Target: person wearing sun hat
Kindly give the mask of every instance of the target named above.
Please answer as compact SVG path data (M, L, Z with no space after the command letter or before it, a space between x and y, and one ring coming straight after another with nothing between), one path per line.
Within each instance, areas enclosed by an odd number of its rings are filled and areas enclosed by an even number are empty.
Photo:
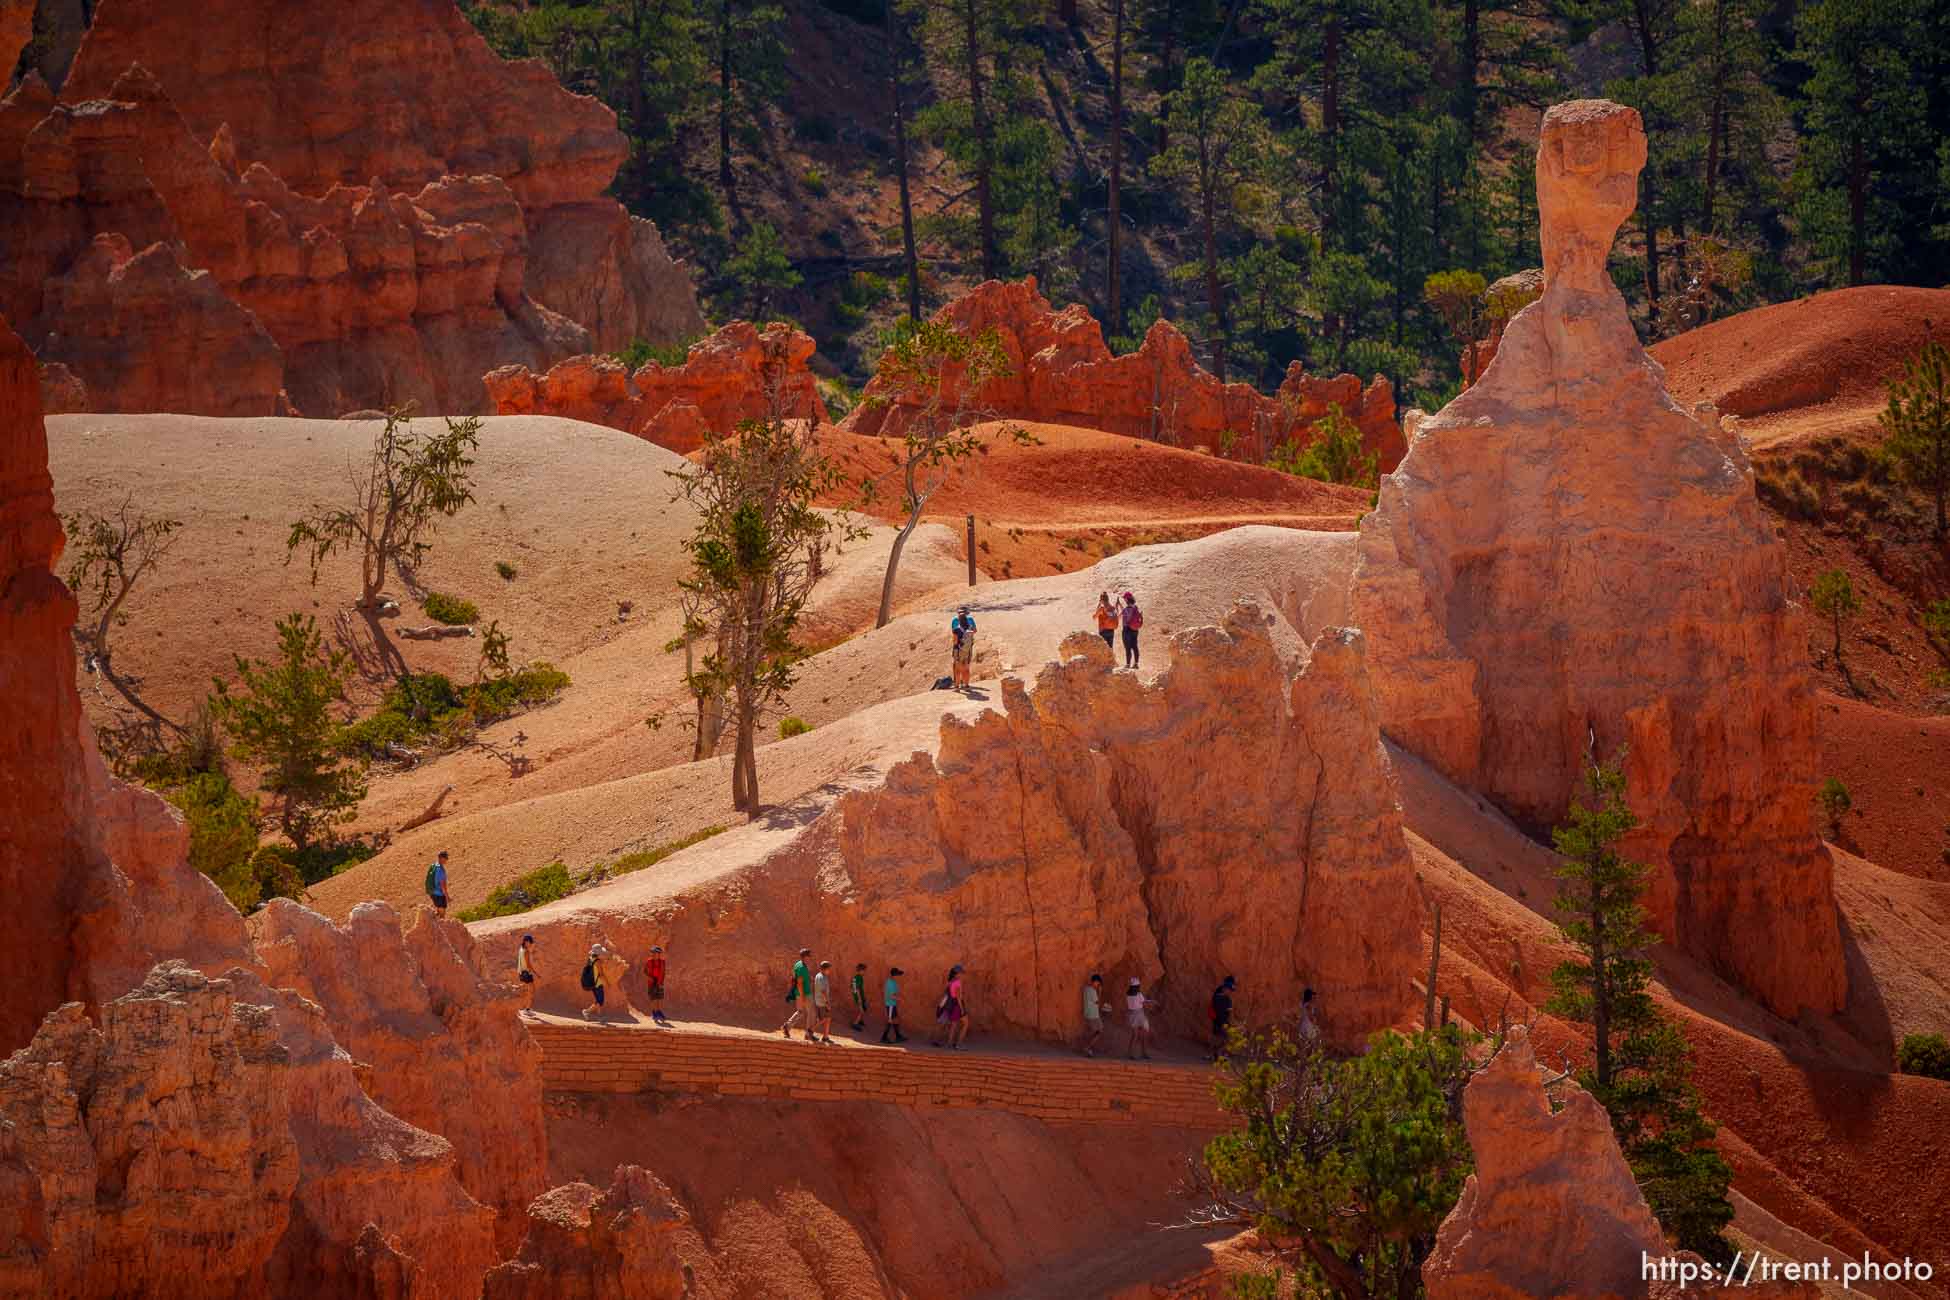
M667 973L667 965L663 948L659 945L653 945L644 964L644 974L647 982L651 1017L658 1025L668 1025L662 1007L665 994L665 984Z

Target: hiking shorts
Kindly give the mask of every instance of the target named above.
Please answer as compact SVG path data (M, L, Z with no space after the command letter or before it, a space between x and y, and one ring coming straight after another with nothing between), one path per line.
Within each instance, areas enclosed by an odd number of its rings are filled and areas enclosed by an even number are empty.
M1116 628L1106 628L1100 629L1099 634L1109 648L1115 649Z
M436 893L429 896L432 903L438 910L445 910L448 905L447 897L443 894Z
M972 663L973 645L972 637L967 637L955 645L952 654L953 662L960 664Z
M651 1001L661 1001L664 997L664 985L662 981L650 981L648 992Z
M524 983L534 983L534 975L532 971L524 970L518 973L520 981Z
M599 985L594 988L593 993L594 1003L599 1007L605 1004L605 991L603 985Z

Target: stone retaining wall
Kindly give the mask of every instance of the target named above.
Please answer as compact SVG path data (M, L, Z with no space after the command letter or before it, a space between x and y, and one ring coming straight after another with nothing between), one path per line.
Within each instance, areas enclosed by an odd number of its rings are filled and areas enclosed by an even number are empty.
M919 1050L823 1049L804 1043L744 1036L530 1022L529 1027L544 1052L543 1083L545 1090L580 1092L673 1092L810 1101L874 1101L914 1107L994 1108L1056 1124L1147 1124L1216 1132L1227 1123L1211 1094L1213 1072L1205 1066L935 1050L921 1043Z

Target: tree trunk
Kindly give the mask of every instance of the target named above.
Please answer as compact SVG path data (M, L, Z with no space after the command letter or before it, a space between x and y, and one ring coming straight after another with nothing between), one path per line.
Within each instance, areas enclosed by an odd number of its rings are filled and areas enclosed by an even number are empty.
M895 164L901 215L908 318L920 321L920 300L917 251L911 198L901 79L902 40L894 0L885 0L885 12L895 152Z
M1112 335L1121 332L1123 325L1120 300L1121 254L1120 202L1122 154L1122 71L1124 0L1112 0L1113 35L1108 212L1107 302L1106 323Z
M1336 176L1338 165L1338 138L1340 130L1340 50L1341 32L1338 14L1328 17L1324 27L1322 54L1322 140L1323 146L1321 184L1322 198L1321 221L1323 249L1333 246L1337 226Z
M1593 937L1591 951L1595 1072L1596 1082L1602 1088L1609 1088L1613 1079L1612 1048L1610 1040L1610 1022L1611 1002L1607 964L1608 958L1601 918L1595 899L1592 903Z
M1466 141L1473 156L1477 140L1478 100L1478 85L1480 61L1480 27L1479 0L1465 0L1463 8L1461 87L1461 109Z
M1221 385L1226 382L1228 338L1216 252L1214 180L1207 183L1202 194L1203 257L1206 298L1215 333L1213 348L1214 372Z
M1163 94L1168 96L1176 87L1175 66L1177 51L1177 0L1167 0L1164 12L1164 30L1160 53L1160 66ZM1155 115L1156 135L1156 151L1162 154L1169 146L1169 131L1166 112L1160 111Z
M732 48L731 39L731 12L733 0L720 0L719 45L719 99L718 122L719 150L719 181L728 207L736 207L731 159Z
M1725 51L1728 0L1713 0L1713 49L1711 61L1711 84L1707 146L1700 230L1710 236L1714 230L1714 210L1726 122L1727 73Z
M992 202L993 142L983 94L977 0L963 0L964 30L972 121L977 143L977 162L976 183L982 275L985 280L996 278L994 219Z
M755 759L756 710L741 703L738 712L737 733L733 772L733 794L734 808L754 818L759 808L758 789Z
M918 503L913 509L907 521L896 535L891 548L885 573L875 628L885 626L890 620L898 567L906 541L920 521L921 509Z
M1850 229L1848 282L1852 287L1865 282L1866 202L1869 176L1864 129L1859 122L1852 125L1848 177L1848 194Z
M1646 279L1648 299L1648 319L1655 319L1660 295L1656 167L1649 155L1642 173L1642 201L1640 210L1646 250ZM1651 23L1650 0L1634 0L1634 15L1644 75L1649 79L1657 77L1659 70L1659 53ZM1648 123L1648 138L1653 134Z

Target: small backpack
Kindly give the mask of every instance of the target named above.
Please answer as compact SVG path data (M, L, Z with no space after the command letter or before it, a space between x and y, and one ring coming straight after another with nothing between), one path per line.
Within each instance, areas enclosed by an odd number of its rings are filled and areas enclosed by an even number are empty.
M593 961L585 963L581 973L581 985L583 989L593 991L596 986L596 981Z
M1140 630L1143 625L1143 616L1139 608L1134 605L1128 608L1127 625L1131 630Z
M787 988L784 995L784 1001L789 1004L796 1001L799 991L799 983L796 974L789 976Z
M424 892L431 896L435 893L436 882L436 873L438 869L438 863L429 865L424 882Z

